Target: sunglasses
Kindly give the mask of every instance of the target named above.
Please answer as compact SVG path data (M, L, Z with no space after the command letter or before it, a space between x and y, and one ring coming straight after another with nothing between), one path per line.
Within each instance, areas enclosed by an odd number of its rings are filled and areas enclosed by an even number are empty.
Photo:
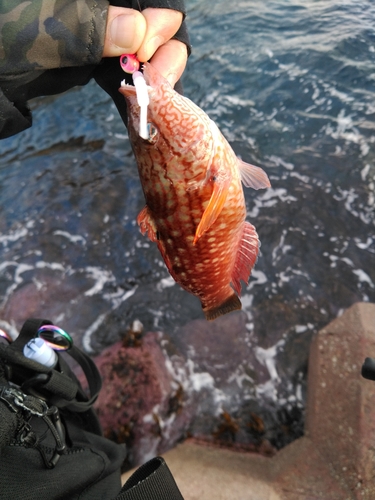
M38 329L36 334L36 338L40 338L44 340L45 343L55 351L65 351L70 349L73 345L73 339L67 332L55 325L49 324L51 325L44 325ZM2 337L8 341L10 344L13 340L9 333L2 329L0 329L0 337Z

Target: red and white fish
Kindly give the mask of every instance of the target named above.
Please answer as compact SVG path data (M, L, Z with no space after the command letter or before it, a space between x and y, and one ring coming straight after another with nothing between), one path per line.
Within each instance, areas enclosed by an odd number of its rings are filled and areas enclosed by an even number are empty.
M209 116L190 100L178 94L150 63L145 63L144 68L144 77L147 84L149 103L147 116L149 139L145 140L139 134L140 107L137 102L135 87L124 84L120 89L128 104L128 126L129 136L136 159L147 206L138 215L137 221L143 234L147 233L150 240L156 243L171 275L184 289L199 297L206 318L210 320L229 312L240 308L241 279L247 284L259 251L259 240L254 226L246 221L246 209L242 184L257 189L270 187L268 177L262 169L246 163L237 158L231 147Z

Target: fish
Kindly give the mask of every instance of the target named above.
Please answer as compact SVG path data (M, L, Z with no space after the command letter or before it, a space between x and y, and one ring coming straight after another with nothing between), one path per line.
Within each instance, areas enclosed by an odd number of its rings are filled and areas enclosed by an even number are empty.
M171 276L184 289L199 298L206 320L213 320L232 311L241 309L241 281L248 284L250 275L258 257L260 242L255 227L246 220L246 207L242 184L255 189L269 188L270 184L267 174L259 167L247 163L238 158L218 127L201 108L188 98L176 92L165 78L149 63L143 63L143 74L147 87L149 102L147 114L148 139L142 138L139 133L140 111L134 86L123 83L119 90L126 99L128 114L128 134L136 161L146 204L137 217L140 232L156 244Z

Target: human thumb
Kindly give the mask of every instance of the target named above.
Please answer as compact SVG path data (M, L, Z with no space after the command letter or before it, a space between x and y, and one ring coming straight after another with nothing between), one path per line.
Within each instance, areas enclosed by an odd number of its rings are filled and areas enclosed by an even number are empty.
M109 6L108 11L107 22L104 46L103 57L112 57L121 55L125 53L133 54L137 52L142 43L146 33L147 25L145 18L140 12L132 9Z

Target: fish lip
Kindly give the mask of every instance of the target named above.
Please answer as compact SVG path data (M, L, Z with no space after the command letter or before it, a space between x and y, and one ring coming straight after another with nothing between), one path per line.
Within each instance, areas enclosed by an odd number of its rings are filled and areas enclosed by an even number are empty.
M118 89L120 93L121 93L125 96L134 96L136 95L136 91L135 86L124 82L126 81L122 79L120 88ZM150 96L154 91L154 88L147 84L147 89Z
M125 83L125 80L122 80L121 83L120 88L118 89L120 93L121 93L125 96L131 96L136 95L136 93L135 86L130 84Z

